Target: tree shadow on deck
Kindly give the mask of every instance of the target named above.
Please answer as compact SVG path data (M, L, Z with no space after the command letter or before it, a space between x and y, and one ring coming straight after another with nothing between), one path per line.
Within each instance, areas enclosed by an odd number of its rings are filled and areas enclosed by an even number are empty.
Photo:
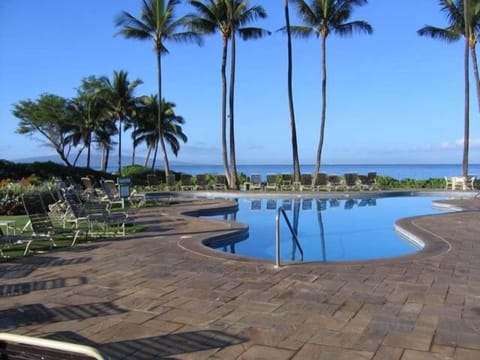
M13 284L0 285L0 298L5 297L15 296L19 296L27 294L33 291L45 290L77 286L87 284L88 281L86 277L67 277L65 278L59 278L37 281L26 282Z
M33 257L24 259L21 263L10 264L0 267L0 278L7 279L15 279L25 277L29 275L37 269L40 268L61 266L70 265L83 264L91 261L91 257L83 257L71 259L63 259L59 257L43 256L38 257Z
M200 330L139 339L121 341L102 344L98 344L73 332L57 332L47 336L47 338L57 340L81 344L93 347L99 350L104 354L115 360L122 359L148 360L167 359L173 360L174 355L207 350L219 349L245 342L249 339L236 335L232 335L224 332L213 330Z
M72 305L49 308L40 303L21 306L0 311L0 330L11 329L30 325L51 323L64 321L81 320L103 316L107 316L125 313L128 311L123 309L110 302L101 302L97 303L92 303L77 305Z

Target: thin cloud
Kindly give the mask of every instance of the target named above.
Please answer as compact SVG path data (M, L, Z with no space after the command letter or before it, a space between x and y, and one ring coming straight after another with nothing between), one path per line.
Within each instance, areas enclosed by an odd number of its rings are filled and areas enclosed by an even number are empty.
M459 140L451 141L446 141L441 144L440 148L444 150L456 150L463 149L464 143L464 139L457 139ZM469 148L472 149L480 149L480 138L476 138L478 139L470 139L469 144Z

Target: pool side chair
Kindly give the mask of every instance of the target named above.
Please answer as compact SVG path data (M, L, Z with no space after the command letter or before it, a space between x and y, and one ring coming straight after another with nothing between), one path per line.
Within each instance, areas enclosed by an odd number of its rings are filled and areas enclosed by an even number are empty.
M102 188L105 194L105 195L102 200L107 202L110 206L111 207L114 205L123 205L123 202L117 189L116 185L113 180L102 180L101 183Z
M90 177L86 176L87 177L81 177L81 183L84 188L84 190L83 194L86 198L91 199L99 198L98 197L99 195L96 188L95 189L94 183Z
M126 234L125 227L128 220L128 214L123 212L116 212L110 213L108 207L105 203L99 202L82 202L73 192L66 192L64 196L69 206L71 217L67 220L72 223L76 228L80 228L82 224L87 224L89 234L94 235L108 235L120 233L123 237Z
M313 182L313 178L312 174L301 174L301 178L300 191L313 191L314 189L314 187L312 183Z
M50 247L56 247L55 237L62 236L72 237L71 247L75 245L78 238L83 229L67 229L54 226L48 214L40 194L36 193L26 193L22 195L22 201L32 229L32 237L26 240L27 244L24 252L24 256L28 254L32 243L37 240L50 240Z
M194 186L192 182L192 175L188 174L181 174L180 181L180 189L183 191L192 191L194 188Z
M345 186L343 182L342 184L342 180L340 176L334 175L329 175L328 178L328 185L330 190L336 191L345 189Z
M45 359L68 360L108 360L109 358L96 349L90 346L83 345L62 341L9 333L0 333L0 359Z
M206 174L197 174L195 177L195 185L194 190L208 190L209 188L209 183Z
M217 175L215 176L215 180L214 189L216 190L225 191L227 188L227 180L225 175Z
M450 177L445 176L444 178L445 180L445 190L453 190L453 185L452 178Z
M148 191L159 191L160 189L160 182L156 174L147 174L146 176L147 186L148 187L146 187Z
M165 184L165 190L168 191L178 191L178 186L176 180L175 174L172 173L167 176L166 175Z
M261 175L259 174L252 174L251 177L250 186L249 190L253 190L251 191L258 190L262 190L263 186L262 187Z
M370 190L370 186L368 182L368 179L366 175L358 175L359 187L360 191L369 190Z
M344 174L345 184L345 189L348 190L359 190L360 188L358 182L357 184L358 179L358 175L355 173L346 173Z
M113 180L102 180L101 182L102 188L106 194L102 201L106 201L109 205L110 209L114 205L118 204L119 205L124 206L124 201L128 201L132 206L137 207L141 207L146 203L146 199L145 194L137 193L135 189L130 192L129 196L124 199L121 198L120 193L116 185Z
M271 191L269 190L276 191L278 190L277 179L277 175L275 174L267 174L266 178L267 182L264 190Z
M378 185L376 180L377 178L377 173L375 172L368 172L367 175L367 184L369 188L369 190L378 190Z
M325 173L318 173L315 181L314 188L315 191L330 191L330 188L328 183L327 174Z
M282 174L281 177L281 188L280 186L281 191L292 191L293 189L293 178L292 174Z

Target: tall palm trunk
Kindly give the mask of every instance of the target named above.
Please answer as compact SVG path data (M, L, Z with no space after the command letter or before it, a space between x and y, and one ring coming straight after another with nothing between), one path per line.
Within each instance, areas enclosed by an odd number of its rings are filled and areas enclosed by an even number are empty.
M476 40L473 40L470 44L470 49L472 60L472 64L474 75L476 87L477 96L477 100L479 108L479 112L480 110L480 78L479 74L477 57L476 50Z
M229 183L231 189L238 189L237 178L236 160L235 149L235 144L234 121L234 100L235 78L236 49L235 34L236 29L232 23L231 44L231 56L230 79L230 92L229 97L230 119L230 161L231 171L230 185Z
M468 167L469 145L469 101L470 103L469 94L469 52L470 46L469 41L470 35L468 17L468 0L464 0L464 10L465 32L465 47L464 58L465 94L464 124L464 144L463 151L462 174L464 177L468 176Z
M90 168L91 158L91 134L88 135L87 146L87 158L86 167L89 168Z
M119 121L119 133L118 152L118 171L119 177L121 174L121 156L122 138L122 120L120 116Z
M154 153L152 161L152 168L151 166L152 172L155 168L155 167L158 151L159 142L158 140L155 144L154 151ZM166 177L167 179L167 176Z
M285 15L287 32L288 64L287 76L288 80L288 97L290 118L291 130L292 154L293 158L294 178L295 183L300 181L300 167L298 155L298 149L296 129L296 125L294 108L293 95L292 80L293 76L292 63L292 49L291 32L290 25L288 0L285 0Z
M148 146L147 153L144 163L144 167L147 167L149 160L152 147L150 146Z
M222 90L222 121L221 130L222 152L222 159L226 178L228 179L228 183L230 184L230 173L228 160L227 147L227 112L226 108L227 96L226 66L228 45L228 38L223 37L222 60L221 68Z
M323 146L326 116L326 94L327 90L326 86L327 82L326 53L326 41L327 37L326 33L321 35L322 59L322 70L323 74L322 85L322 109L320 131L319 143L318 145L316 162L313 175L313 183L317 182L316 181L317 175L319 173L320 169L321 158Z
M102 160L102 166L101 170L105 172L107 171L108 167L109 158L110 150L107 144L104 148Z
M133 166L135 163L136 150L135 139L133 139L133 143L132 146L133 144L132 156L132 160L131 165ZM134 134L137 128L136 124L135 126L134 124L134 130L133 128Z
M158 83L158 106L157 111L158 109L157 122L157 128L159 133L158 136L160 144L162 151L163 160L165 169L164 169L166 177L167 178L169 174L169 164L163 134L162 114L161 110L162 96L161 71L162 70L161 63L161 56L160 49L158 49L157 56Z

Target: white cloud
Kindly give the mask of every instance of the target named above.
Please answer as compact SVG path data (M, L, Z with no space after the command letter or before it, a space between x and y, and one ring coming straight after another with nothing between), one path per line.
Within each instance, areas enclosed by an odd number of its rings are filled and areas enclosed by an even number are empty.
M456 150L463 149L464 143L464 138L452 141L446 141L441 144L440 148L444 150ZM480 138L475 138L477 139L470 139L469 146L470 149L480 149Z

